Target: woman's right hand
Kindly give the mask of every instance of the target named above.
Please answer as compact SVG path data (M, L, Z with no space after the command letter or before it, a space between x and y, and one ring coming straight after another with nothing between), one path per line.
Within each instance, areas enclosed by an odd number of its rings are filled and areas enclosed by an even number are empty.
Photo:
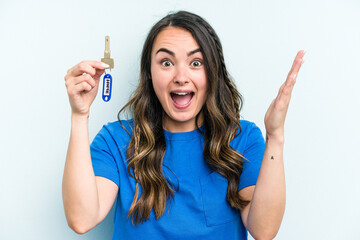
M82 61L68 70L65 79L65 83L67 90L72 111L72 114L76 114L81 115L88 116L91 105L97 94L101 75L104 73L105 69L109 67L108 65L99 61Z

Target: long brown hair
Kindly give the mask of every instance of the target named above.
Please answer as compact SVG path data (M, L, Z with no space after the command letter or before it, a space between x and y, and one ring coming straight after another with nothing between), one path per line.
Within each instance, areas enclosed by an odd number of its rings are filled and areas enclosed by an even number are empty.
M240 127L240 112L243 102L242 97L228 73L224 60L222 46L218 37L213 28L200 16L184 11L180 11L166 16L154 25L150 31L144 44L141 58L140 81L138 86L129 102L121 109L118 115L119 122L121 112L126 109L130 110L133 118L133 133L127 150L128 158L128 172L136 181L135 195L127 216L138 224L150 218L151 209L153 209L157 220L165 211L167 200L174 196L175 191L170 186L162 173L163 159L166 150L166 146L162 122L163 109L153 89L151 77L151 54L154 41L157 35L165 28L171 26L182 28L190 32L198 44L203 55L208 84L207 100L201 110L204 116L205 130L203 134L205 141L203 152L205 158L212 169L228 179L228 186L226 199L231 206L242 211L248 202L240 198L237 192L240 176L242 172L243 156L238 152L230 147L230 142L235 136ZM139 198L139 183L142 188L142 193ZM196 124L198 124L199 113L196 118ZM130 173L132 168L134 174Z

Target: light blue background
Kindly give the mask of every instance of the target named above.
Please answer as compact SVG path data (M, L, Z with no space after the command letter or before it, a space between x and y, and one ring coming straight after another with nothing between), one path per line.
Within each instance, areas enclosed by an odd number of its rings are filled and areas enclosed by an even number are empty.
M246 119L256 122L264 132L263 117L270 103L277 93L279 87L285 79L298 50L305 49L307 53L294 90L286 123L286 137L284 157L286 168L287 194L287 206L282 225L276 239L360 239L360 187L359 120L360 103L359 98L360 82L360 2L356 0L302 0L290 1L286 0L208 1L69 1L8 1L0 0L0 67L1 71L0 118L0 239L111 239L113 226L113 210L103 223L84 235L77 235L67 225L62 204L61 183L70 132L70 109L64 79L67 69L84 59L99 59L103 56L105 35L111 35L111 56L115 59L115 69L111 72L113 76L113 93L111 101L106 103L101 100L100 91L91 108L89 128L91 141L104 123L116 120L117 112L126 102L137 83L142 44L151 26L168 12L184 9L198 14L208 20L217 32L223 44L227 66L245 100L242 116Z

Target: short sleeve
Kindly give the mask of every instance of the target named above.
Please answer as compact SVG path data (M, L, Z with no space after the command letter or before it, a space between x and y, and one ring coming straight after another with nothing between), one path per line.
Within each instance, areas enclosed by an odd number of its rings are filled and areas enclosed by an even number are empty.
M119 172L117 164L112 150L117 149L116 146L115 141L106 127L107 126L103 126L103 127L95 137L90 146L90 150L92 163L95 176L99 176L104 177L111 180L119 186Z
M256 184L260 169L265 149L265 141L261 131L254 123L252 123L247 138L246 146L244 152L242 153L245 157L244 161L242 175L241 173L238 191L246 187Z

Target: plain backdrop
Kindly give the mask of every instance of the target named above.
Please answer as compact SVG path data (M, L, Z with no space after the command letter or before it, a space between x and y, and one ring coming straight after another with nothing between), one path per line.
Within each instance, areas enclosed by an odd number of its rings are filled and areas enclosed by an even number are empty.
M243 118L254 122L265 132L263 120L266 110L286 77L298 50L303 49L307 51L293 94L286 122L284 161L286 169L287 195L287 207L282 224L276 239L360 239L360 177L358 173L360 166L359 116L360 62L360 0L302 0L290 1L286 0L180 1L89 1L54 1L36 0L32 1L0 0L0 67L1 71L0 118L0 239L112 239L114 207L105 221L84 235L75 234L67 225L63 208L61 188L63 171L70 132L70 108L64 80L67 69L81 61L90 59L99 60L103 57L105 35L111 35L111 55L115 61L115 68L111 71L113 78L113 95L109 103L102 102L100 91L91 108L89 128L90 142L105 123L117 120L117 112L127 101L138 82L140 54L143 42L152 25L170 11L187 10L203 16L216 30L223 44L225 59L229 71L245 99L245 104L241 114Z

